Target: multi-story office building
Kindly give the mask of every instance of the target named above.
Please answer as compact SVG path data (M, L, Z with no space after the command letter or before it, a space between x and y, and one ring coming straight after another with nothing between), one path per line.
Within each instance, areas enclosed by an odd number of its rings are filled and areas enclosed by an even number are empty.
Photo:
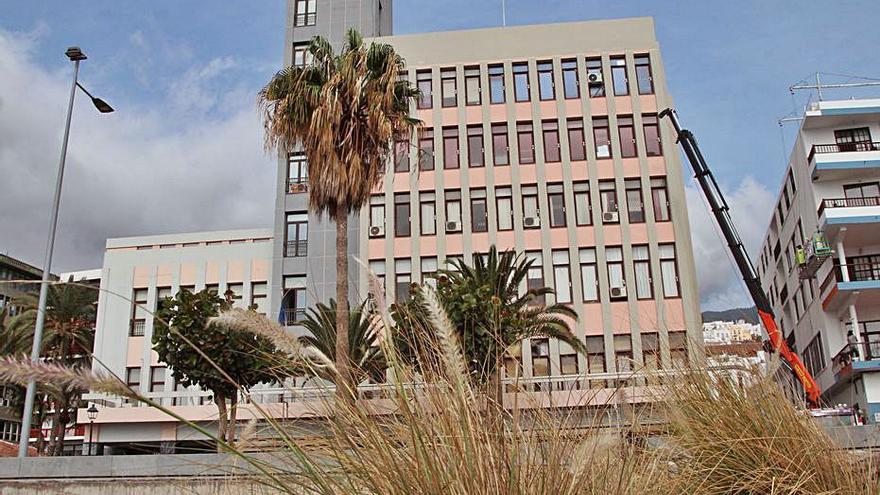
M641 18L382 37L408 61L405 76L423 92L411 110L424 124L410 139L398 142L386 176L366 208L350 220L350 255L364 261L384 281L389 300L405 298L411 283L421 281L456 256L470 261L491 248L514 249L535 261L526 285L554 287L556 301L572 305L579 317L574 329L590 351L584 356L547 338L532 339L510 353L508 373L539 382L561 378L566 386L532 389L560 394L553 404L598 404L621 397L601 388L640 367L671 367L701 353L698 296L680 163L673 135L658 122L657 111L671 105L651 19ZM307 212L308 181L304 154L295 150L279 159L275 223L272 232L197 234L109 240L101 285L147 307L181 287L204 288L213 283L220 291L236 283L245 302L268 285L267 312L295 330L307 307L335 296L335 226ZM103 294L100 304L96 352L115 373L192 420L208 421L217 415L208 392L176 390L148 344L152 318L131 304ZM286 38L286 64L308 63L305 48L313 35L327 36L338 48L347 27L356 27L367 36L390 35L390 1L290 0ZM109 400L98 417L101 444L184 442L198 437L160 413ZM257 393L270 413L292 418L309 409L296 391L275 389ZM367 269L351 261L351 300L367 297ZM240 419L250 414L243 404Z
M40 288L40 281L42 277L42 270L29 264L6 255L0 254L0 310L5 309L10 316L16 314L19 310L14 304L14 300L28 294L38 295ZM57 280L58 276L52 275L51 280Z
M759 270L763 287L772 302L779 324L788 342L800 355L820 386L825 400L832 404L845 403L859 408L871 422L880 422L880 236L876 233L880 220L880 142L880 99L813 102L806 110L759 259Z

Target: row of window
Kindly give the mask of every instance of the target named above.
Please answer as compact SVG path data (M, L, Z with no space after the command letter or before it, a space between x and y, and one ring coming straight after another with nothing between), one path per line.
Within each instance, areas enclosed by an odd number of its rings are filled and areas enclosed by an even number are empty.
M614 179L598 181L599 214L603 224L618 224L622 212L631 223L644 223L646 219L646 209L641 178L624 179L625 207L620 200ZM499 231L513 230L515 218L513 188L509 186L499 186L494 189L494 203L488 195L486 188L473 188L469 190L471 232L488 232L490 223L490 213L494 205L495 229ZM536 184L522 185L520 189L523 229L540 229L541 207L546 204L548 208L549 228L565 228L569 222L569 205L566 200L565 186L561 183L547 184L546 201L539 201L539 190ZM409 237L412 233L412 222L417 222L419 235L437 235L437 194L432 191L420 191L418 195L418 218L414 219L412 213L412 193L394 193L394 237ZM593 225L593 208L589 182L576 182L571 185L571 193L574 225L579 226ZM442 207L445 214L445 233L457 233L463 231L462 191L458 189L444 190ZM655 222L670 221L669 197L665 178L657 177L650 180L650 196ZM369 212L369 237L385 237L386 223L385 195L375 195L370 199ZM288 223L288 243L291 233L300 232L291 225L301 225Z
M555 70L552 60L537 61L535 65L536 86L533 81L528 62L515 62L510 65L510 79L513 88L508 87L504 64L491 64L486 67L487 90L483 88L482 68L478 65L464 66L461 79L455 67L439 68L440 93L439 98L441 107L456 107L461 99L466 106L482 105L486 100L491 104L504 104L512 93L514 102L529 102L535 92L540 101L554 100L559 96L565 99L581 99L581 82L582 76L577 59L563 59L560 64L560 71ZM607 94L601 58L587 58L585 62L586 86L590 97L603 97ZM624 56L612 56L610 60L611 85L614 96L630 95L631 85L627 71L627 64ZM634 66L637 92L642 95L654 94L654 83L649 54L634 55ZM432 69L418 69L415 76L416 85L420 92L416 108L429 109L434 107L434 75ZM300 58L302 64L309 63L305 55Z
M507 123L493 123L487 131L480 125L468 125L466 129L467 164L471 168L483 167L487 164L485 139L491 139L492 163L497 166L511 165L510 135ZM459 169L462 150L458 126L443 127L438 142L442 143L442 157L438 157L435 148L435 134L432 128L419 129L415 155L420 170L425 171L435 170L435 161L442 160L443 169ZM532 121L521 121L515 125L516 163L523 165L536 163L535 130ZM563 161L563 149L560 136L560 123L556 120L543 120L539 130L543 145L543 163L554 163ZM583 118L569 118L565 122L568 144L568 160L573 161L583 161L587 159L587 142ZM620 146L618 153L624 159L638 156L637 133L633 115L617 116L617 130ZM610 125L608 117L597 117L592 119L593 148L597 159L608 159L613 157ZM663 156L658 117L654 114L645 114L641 117L643 142L646 156ZM407 173L411 167L409 138L394 142L394 171ZM304 178L303 161L299 160L290 164L289 181Z
M664 298L678 298L680 290L675 244L658 244L658 251L653 255L658 259L660 280L655 282L651 267L652 256L648 245L633 245L631 260L625 260L623 247L619 246L605 246L605 266L609 289L608 300L621 301L633 296L637 300L653 300L656 286ZM541 251L526 251L525 256L533 262L527 273L526 289L532 289L549 286L555 289L555 302L566 304L574 302L571 261L569 250L551 250L551 280L546 279ZM580 275L583 302L597 302L601 299L596 248L579 248L576 268ZM394 259L394 284L396 301L401 302L409 297L410 287L413 282L412 273L412 260L408 258ZM433 284L432 279L438 268L438 259L434 257L421 257L420 262L421 284ZM369 266L371 271L384 282L386 275L385 260L371 260ZM631 263L631 279L624 267L627 262ZM446 261L457 258L462 256L449 256ZM545 303L542 296L535 303Z
M244 290L244 283L228 283L227 288L233 307L244 309L254 306L259 314L267 314L268 294L268 282L251 282L250 304L246 304L243 298ZM132 291L132 301L130 313L129 336L136 337L141 337L145 335L147 317L151 312L148 308L148 288L137 288ZM171 287L157 287L155 304L152 309L152 313L158 312L162 307L162 303L165 298L174 296ZM204 288L218 295L220 288L219 284L207 284ZM187 290L194 293L196 289L194 285L179 286L179 290Z
M585 342L587 352L585 356L586 368L584 372L590 374L608 373L605 349L605 336L585 336ZM551 376L550 340L546 338L534 338L529 341L533 377ZM618 373L625 373L633 371L634 356L631 335L613 335L613 356L615 363L615 368ZM640 338L644 365L648 371L661 369L659 335L655 332L641 332L636 338ZM687 339L685 331L668 331L668 338L672 369L681 369L687 365ZM560 351L558 357L558 372L562 375L577 375L581 374L577 353L567 345L560 343ZM512 378L522 376L522 350L520 346L514 346L505 359L505 376ZM604 388L607 384L601 381L591 384L597 388Z

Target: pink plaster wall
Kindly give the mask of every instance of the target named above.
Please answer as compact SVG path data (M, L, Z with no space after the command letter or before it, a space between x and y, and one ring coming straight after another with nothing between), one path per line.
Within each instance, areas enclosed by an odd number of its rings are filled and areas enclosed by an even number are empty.
M233 260L228 262L227 267L227 282L236 283L244 283L244 262L239 260Z
M640 176L639 158L623 158L621 161L624 174L624 177L629 178L636 178Z
M387 242L385 238L372 238L368 240L368 259L384 259L385 255L385 251L384 247Z
M477 168L468 168L469 183L470 187L486 187L486 168L482 167Z
M437 235L432 236L420 236L420 256L437 256Z
M579 247L586 247L595 246L596 243L595 238L595 230L593 226L581 226L576 228L577 240Z
M132 285L133 285L133 288L147 288L150 284L150 278L152 270L150 266L136 266L134 269Z
M175 267L172 265L159 265L157 268L157 286L171 286L173 281L173 276Z
M563 182L563 166L561 162L559 163L554 163L546 164L544 168L545 172L546 182Z
M522 185L526 185L535 184L537 181L536 170L536 166L533 164L529 164L525 165L519 165L520 177L520 181Z
M208 261L206 264L206 271L205 280L206 284L219 284L219 263L212 261Z
M128 337L127 347L126 362L126 367L136 367L141 365L145 341L145 337Z
M497 233L496 244L499 250L510 249L515 248L515 235L513 231L503 231Z
M651 157L647 157L647 163L648 167L649 175L654 176L666 176L666 163L664 157L660 156L653 156Z
M586 181L589 177L588 166L586 161L572 161L571 164L571 172L573 181Z
M642 331L651 330L655 330L659 327L657 319L657 305L655 300L641 300L636 302L638 314L638 320L637 325Z
M656 113L658 109L655 95L639 95L640 104L642 112L647 113Z
M597 302L598 303L587 303L583 304L583 312L584 316L583 320L585 324L585 335L603 335L603 321L601 304Z
M447 189L459 189L461 186L461 173L459 169L450 169L448 170L443 170L443 174L444 186ZM442 167L442 163L436 165L439 167Z
M446 251L447 255L452 255L463 254L463 238L462 234L447 234L445 239L446 241Z
M492 122L499 122L507 120L507 115L506 108L504 104L493 104L489 106L489 117Z
M251 274L251 281L268 281L269 267L269 261L262 259L252 259Z
M668 299L664 301L666 310L665 315L667 328L670 330L680 330L685 329L684 313L681 299Z
M456 126L458 123L458 109L454 107L449 107L445 108L440 108L442 125L445 126Z
M180 285L196 285L197 275L197 265L193 263L182 263L180 267Z
M531 122L533 118L533 114L530 102L519 102L514 104L514 113L516 121L527 121ZM511 92L510 98L515 97Z
M648 243L648 239L647 224L643 223L637 224L630 224L630 236L632 244L644 244Z
M616 111L618 115L628 114L632 114L632 104L629 96L621 96L619 97L615 97L615 103ZM609 86L608 90L612 89Z
M666 221L668 222L660 222L656 223L655 231L656 231L658 242L674 242L675 238L672 222Z
M474 253L486 253L490 250L490 245L488 233L473 233L471 239L472 245L472 249Z
M542 119L555 119L558 113L557 111L556 100L550 101L539 101L539 105L540 113Z
M614 179L615 177L614 165L612 159L601 159L596 161L597 165L597 174L599 179Z
M541 229L524 229L525 250L541 250L542 246L541 239Z
M482 123L482 106L465 106L465 118L467 123Z
M619 225L611 224L613 225L605 225L603 230L604 236L604 240L606 245L619 245L622 243L621 228Z
M610 302L612 319L611 325L614 333L617 334L622 334L631 333L631 322L629 312L628 303L624 300L619 302Z
M568 248L570 245L567 228L549 228L550 236L551 247L555 249L564 248Z
M503 166L499 167L493 167L494 178L495 184L503 186L512 184L511 173L511 166Z
M412 242L411 238L401 238L399 239L395 239L390 242L393 242L393 254L395 258L411 258L413 250L412 247Z
M564 102L564 107L566 114L567 118L581 117L583 113L580 99L565 99Z
M592 117L599 117L606 116L608 113L607 104L604 98L589 98L590 105L590 109Z

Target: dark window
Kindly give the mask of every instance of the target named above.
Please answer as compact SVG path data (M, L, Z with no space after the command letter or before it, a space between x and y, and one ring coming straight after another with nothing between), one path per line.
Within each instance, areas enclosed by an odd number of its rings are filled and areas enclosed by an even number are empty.
M148 290L144 288L142 289L134 289L132 297L132 302L130 322L129 335L133 337L141 337L145 335L146 316L147 312L146 308L148 295ZM159 301L157 295L157 306Z
M461 230L462 217L461 200L461 190L447 190L445 193L445 209L447 225L446 232L460 232Z
M507 125L502 123L503 124L492 124L493 153L494 165L509 165L509 149Z
M611 300L617 300L626 299L627 295L626 290L626 284L622 248L618 246L606 248L606 257L607 273Z
M409 157L409 139L397 140L394 144L394 168L395 172L408 172L410 164Z
M548 200L550 212L550 227L564 227L566 226L564 193L562 184L550 184L548 187Z
M682 369L687 366L688 362L687 343L687 336L685 331L669 331L668 336L670 351L670 355L673 367L676 369Z
M486 193L486 189L473 189L470 194L471 220L472 232L488 232L488 214Z
M544 121L542 124L542 129L544 148L544 160L548 163L557 162L561 161L558 123L555 121Z
M531 164L535 163L533 127L531 123L525 122L517 124L517 142L519 150L519 164Z
M455 127L444 127L443 130L444 156L444 169L454 169L459 168L459 144L458 129Z
M419 170L426 171L434 170L435 166L434 155L434 136L433 129L429 128L420 130L419 135Z
M490 102L493 104L498 104L506 102L505 101L504 69L502 65L492 65L488 67L490 91Z
M409 297L410 289L412 282L412 277L411 273L412 269L412 264L410 259L395 259L395 300L399 303L406 301Z
M140 391L141 367L127 367L126 370L126 384L133 392L139 393Z
M586 342L587 356L586 354L587 367L586 371L590 374L601 374L607 371L604 347L604 336L586 336L585 340ZM594 380L591 384L594 388L604 388L607 383L603 380L598 381Z
M603 223L619 223L617 194L615 184L613 180L607 181L599 181L599 188L600 200L602 211L602 215Z
M567 120L567 128L569 144L570 161L582 161L586 159L585 142L585 138L583 124L581 117Z
M576 225L580 226L591 225L592 223L591 212L591 201L588 182L578 182L573 184L574 194L575 209Z
M816 376L826 367L825 357L822 344L821 333L818 333L804 349L803 355L804 357L804 364L812 376Z
M621 152L621 157L625 158L629 158L637 156L634 125L632 116L620 116L617 120Z
M546 338L538 338L536 339L531 339L532 371L532 375L536 377L550 375L550 361L549 340Z
M872 140L869 128L868 127L838 130L834 130L835 141L841 152L850 151L861 151L865 150L864 143L871 143ZM873 147L867 147L868 151Z
M394 207L395 237L408 237L411 233L411 215L410 194L406 193L400 193L394 195Z
M285 253L285 257L305 257L308 253L308 217L307 213L287 213Z
M612 82L615 96L624 96L629 94L628 79L626 73L626 63L624 57L613 57L610 59L612 78Z
M537 187L533 185L528 186L522 186L521 190L523 213L523 218L524 228L536 228L540 227L539 218L539 211L537 191Z
M286 290L286 298L288 301L288 305L284 310L284 319L286 325L292 325L305 320L307 305L307 292L305 288L299 287Z
M455 68L445 68L441 70L441 103L443 107L453 107L457 105L457 96L456 73Z
M468 138L468 161L470 167L483 167L485 164L484 154L483 133L482 126L477 125L475 126L468 126L467 130Z
M612 156L611 151L611 145L609 129L608 119L603 117L604 118L593 118L593 130L596 156L598 159L609 158Z
M647 245L633 245L633 257L634 273L636 281L636 295L637 299L653 299L649 249Z
M851 199L870 198L877 198L880 194L880 183L876 182L865 182L867 183L852 184L843 186L845 198ZM869 204L869 202L857 202L852 202L854 206L876 206L876 201Z
M645 223L645 216L641 183L640 179L627 179L625 182L625 188L627 204L628 217L630 223Z
M316 24L316 8L317 0L297 0L295 6L295 20L294 25L298 27L301 26L312 26Z
M481 94L480 69L477 65L473 67L466 67L464 71L466 96L466 105L481 105Z
M652 73L649 55L644 54L634 56L636 74L637 78L638 92L642 95L653 94L654 90Z
M165 386L165 382L166 366L152 366L150 369L150 381L149 392L160 392L164 391Z
M420 231L421 235L436 235L436 204L435 193L431 192L421 192L419 196L420 208Z
M623 374L631 372L633 364L632 339L630 335L614 335L613 339L614 345L614 353L616 368L616 372ZM627 381L621 382L625 385Z
M564 92L564 97L567 99L576 99L580 97L579 90L579 81L577 64L576 60L571 59L569 60L564 60L561 62Z
M370 237L381 237L385 235L385 220L386 214L384 201L385 201L384 195L375 195L370 198L370 208L369 212L370 230Z
M643 115L642 119L645 142L646 154L648 156L662 156L662 146L660 137L659 124L657 116L653 114Z
M422 109L428 109L432 108L432 75L431 70L416 71L417 87L420 93L417 103L417 108Z
M579 252L582 288L583 292L583 302L593 302L599 300L599 288L597 264L595 248L581 248Z
M295 43L293 46L293 67L304 67L312 63L313 56L309 49L310 42L306 42L304 43Z
M546 287L543 274L543 264L540 250L534 252L526 252L526 259L531 262L531 263L527 271L527 290L531 290L540 289ZM546 300L545 295L540 295L531 300L531 304L544 304Z
M496 190L497 227L498 231L508 231L513 229L513 208L512 189L509 187L498 187Z
M605 89L603 77L603 73L601 59L596 58L594 59L586 59L587 76L589 92L590 97L605 97Z
M655 221L659 222L664 221L670 221L668 194L665 178L651 178L651 185L652 199Z
M540 100L552 100L555 98L553 69L553 65L551 61L542 61L537 63L537 73L539 85L539 96Z
M528 69L527 63L514 63L512 67L514 83L515 101L520 102L529 101L530 97L530 89Z
M669 298L674 298L679 296L679 280L677 270L676 253L674 244L659 244L659 250L660 264L664 293L664 297Z

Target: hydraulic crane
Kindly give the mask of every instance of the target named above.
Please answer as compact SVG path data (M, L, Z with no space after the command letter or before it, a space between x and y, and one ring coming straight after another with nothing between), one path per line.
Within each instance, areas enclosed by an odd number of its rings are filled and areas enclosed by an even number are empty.
M820 391L817 384L798 356L790 349L776 324L772 308L768 298L762 288L756 271L745 249L729 213L729 207L691 132L682 128L673 109L667 108L659 114L659 118L669 117L677 136L677 142L684 152L694 171L697 180L710 206L712 212L758 311L761 320L767 332L771 348L777 352L792 371L801 384L811 406L815 407L819 405Z

